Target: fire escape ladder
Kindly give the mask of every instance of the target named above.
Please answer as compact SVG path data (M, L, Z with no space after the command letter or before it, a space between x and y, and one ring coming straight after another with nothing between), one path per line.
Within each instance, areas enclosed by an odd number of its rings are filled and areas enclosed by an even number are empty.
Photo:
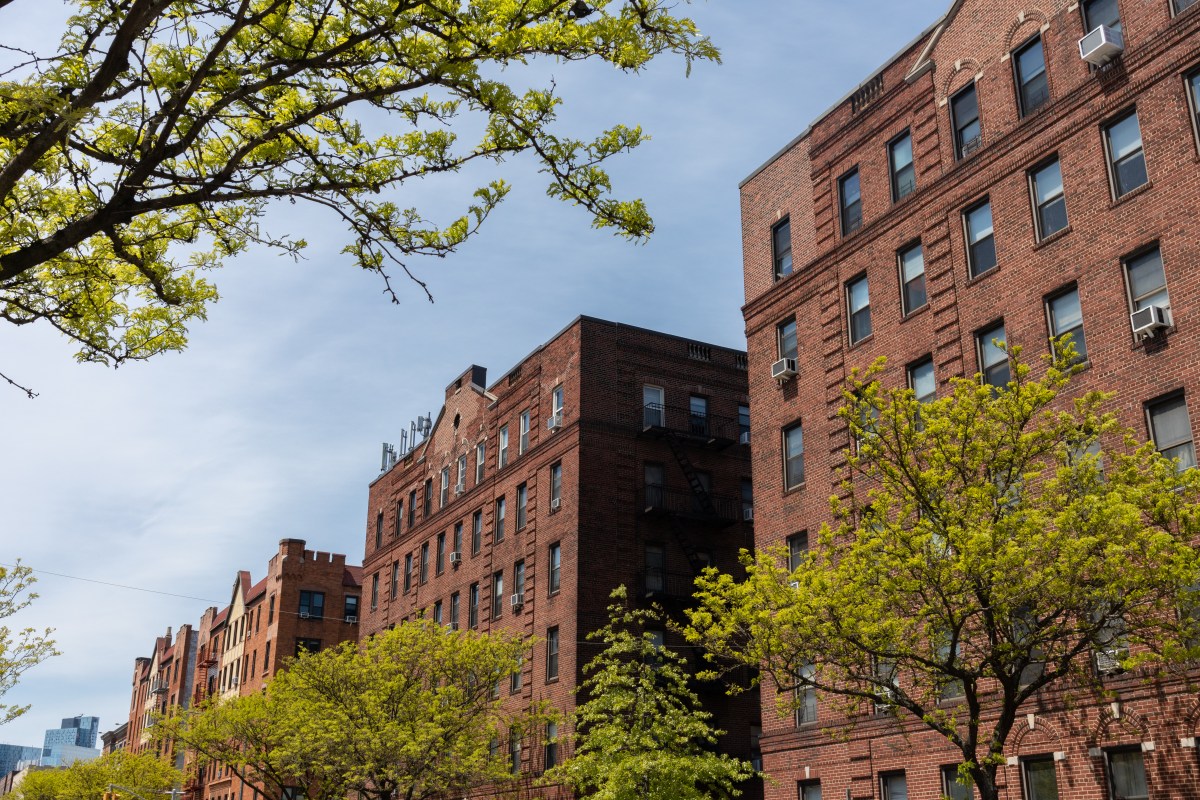
M709 563L700 558L699 554L692 545L691 539L685 526L679 516L672 514L670 518L671 527L680 546L686 556L694 574L698 576Z
M700 511L712 518L716 517L717 513L709 494L701 482L690 460L673 432L669 432L665 437L670 448L686 477L697 502Z

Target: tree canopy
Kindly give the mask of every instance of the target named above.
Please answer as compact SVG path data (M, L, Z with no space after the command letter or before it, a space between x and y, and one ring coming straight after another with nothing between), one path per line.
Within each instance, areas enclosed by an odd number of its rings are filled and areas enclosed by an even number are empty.
M961 751L962 772L985 800L997 798L996 773L1021 704L1048 685L1094 687L1122 669L1160 670L1197 653L1196 587L1200 576L1194 542L1200 517L1200 471L1181 469L1121 426L1098 391L1067 397L1072 373L1079 369L1067 350L1037 377L1013 348L1012 381L1001 391L971 379L954 379L949 395L924 404L910 390L881 386L878 368L850 379L841 416L856 444L849 456L849 478L833 502L833 525L823 525L814 547L791 569L781 548L744 556L749 577L742 583L711 571L699 581L699 606L691 613L689 637L719 656L761 668L786 710L816 699L833 707L831 729L883 712L932 728Z
M101 800L112 786L118 800L138 800L138 794L144 798L164 793L178 785L182 773L151 752L136 753L117 751L92 760L79 760L62 769L44 769L30 772L12 793L6 796L6 800Z
M543 719L541 706L507 712L493 688L517 669L530 648L529 640L507 634L452 631L422 618L369 638L361 645L351 642L296 658L271 680L265 691L221 702L215 699L173 713L153 727L156 739L192 750L198 767L220 763L246 782L249 789L267 800L280 800L286 788L296 788L311 800L340 800L351 795L372 800L417 800L465 790L479 782L511 778L507 753L495 743L507 740L510 730L529 730Z
M616 199L603 163L646 139L640 128L617 125L587 141L554 133L560 103L553 83L524 89L518 67L539 59L569 62L597 59L632 74L661 54L677 54L686 62L719 59L716 47L666 0L234 0L72 0L76 9L53 55L25 51L21 42L0 42L8 53L25 55L0 74L0 317L17 325L43 320L79 343L78 359L114 364L184 347L188 322L201 319L218 294L204 272L256 243L297 254L305 241L259 228L272 200L304 201L324 208L349 232L344 253L358 266L379 274L394 301L389 265L424 285L406 265L408 256L446 256L477 230L510 188L494 179L463 200L463 214L440 223L430 220L398 191L405 183L528 152L549 180L548 195L585 207L596 226L641 239L654 229L643 203ZM20 14L21 4L0 0L0 14ZM459 140L468 128L479 135Z
M582 701L574 714L575 734L574 756L546 773L546 781L561 782L593 800L695 800L736 797L741 793L738 785L756 774L748 763L712 749L722 731L714 729L696 694L687 686L689 672L685 658L658 643L647 626L661 623L651 611L628 607L624 586L613 591L607 625L587 635L605 646L584 668L585 678L578 690Z
M50 636L52 629L37 630L32 627L14 631L6 625L0 625L0 697L13 688L23 673L46 659L58 653ZM28 590L37 581L31 569L18 563L12 566L0 566L0 621L10 617L27 607L38 595ZM0 725L8 722L25 713L30 706L19 706L0 703Z

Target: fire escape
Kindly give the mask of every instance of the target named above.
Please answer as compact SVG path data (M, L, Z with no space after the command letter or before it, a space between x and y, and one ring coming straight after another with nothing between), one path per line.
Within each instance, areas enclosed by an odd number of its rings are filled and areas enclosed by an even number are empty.
M689 452L697 450L722 451L744 440L738 421L686 408L647 403L642 410L639 436L644 439L664 442L684 475L689 488L685 490L668 489L664 480L655 483L648 474L644 488L643 514L648 517L665 519L670 526L675 539L687 558L691 572L675 581L664 569L654 570L649 564L643 579L643 589L648 594L690 596L692 581L709 563L695 543L695 529L721 529L734 524L741 518L739 498L714 494L692 462ZM678 588L667 585L676 582L685 584Z

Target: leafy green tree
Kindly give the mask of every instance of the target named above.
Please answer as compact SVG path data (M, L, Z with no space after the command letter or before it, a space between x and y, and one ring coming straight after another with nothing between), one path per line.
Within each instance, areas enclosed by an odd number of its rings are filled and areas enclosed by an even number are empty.
M0 625L0 697L14 687L23 673L46 659L59 653L50 637L52 629L37 630L29 627L15 632L5 625ZM38 595L28 590L36 580L32 570L18 563L10 567L0 566L0 621L10 617L28 606ZM25 713L30 706L17 706L0 703L0 725L8 722Z
M137 794L148 800L171 789L179 784L181 773L152 752L134 753L119 751L88 761L76 761L64 768L41 769L30 772L5 800L101 800L112 786L120 800L138 800Z
M884 388L877 368L849 380L841 416L857 444L849 459L851 477L833 503L835 524L823 526L817 545L793 572L778 548L744 558L749 575L743 583L711 571L699 581L698 606L690 617L689 638L722 657L759 667L785 705L810 688L844 715L832 728L884 711L931 728L961 751L960 775L986 800L997 799L996 770L1004 761L1004 746L1024 702L1046 687L1068 684L1103 689L1097 668L1157 670L1198 653L1194 592L1198 576L1194 542L1200 517L1200 470L1181 470L1120 426L1098 391L1067 398L1073 352L1064 352L1037 378L1012 348L1012 381L1001 391L969 379L954 379L950 395L923 405L908 389Z
M687 662L682 656L658 645L646 626L659 621L651 611L629 608L624 586L613 591L608 624L587 636L606 647L584 667L585 678L578 691L584 699L574 712L575 738L574 756L546 773L545 781L562 783L593 800L694 800L736 797L742 792L737 785L755 775L749 763L713 750L720 732L710 725L711 714L703 710L696 694L689 688Z
M549 178L548 194L591 211L594 224L639 239L654 229L642 202L615 200L603 163L646 139L640 128L618 125L587 141L554 133L560 99L552 84L527 89L519 67L541 58L561 63L595 59L634 74L662 53L682 56L689 70L694 60L718 60L717 49L665 0L233 0L213 4L192 0L72 0L77 10L52 57L34 55L0 77L0 317L18 325L43 320L80 344L78 359L114 364L184 347L187 322L201 318L218 293L202 273L256 243L296 254L305 242L264 232L258 224L272 200L305 201L324 208L350 231L345 253L361 268L380 274L393 301L389 264L425 287L406 267L406 257L449 254L477 229L510 188L496 179L464 199L464 214L442 225L428 219L395 191L406 183L528 153ZM458 136L468 130L479 132L466 142Z
M312 800L338 800L351 796L376 800L420 800L451 792L460 794L480 781L512 779L506 751L494 744L506 740L511 729L526 731L544 719L541 707L507 712L493 688L517 670L531 647L528 639L501 633L454 632L421 618L367 639L298 657L271 680L265 691L222 702L212 700L163 719L153 728L156 738L192 750L199 766L220 763L237 775L259 796L279 800L287 787L295 787Z

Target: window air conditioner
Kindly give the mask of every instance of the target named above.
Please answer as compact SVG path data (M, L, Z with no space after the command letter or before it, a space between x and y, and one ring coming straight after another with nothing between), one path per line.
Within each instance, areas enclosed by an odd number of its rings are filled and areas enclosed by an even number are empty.
M739 438L739 443L741 444L750 445L750 431L741 431Z
M560 509L561 504L561 498L553 498L551 501L551 509L552 511Z
M1101 66L1123 52L1123 37L1121 32L1107 26L1101 25L1086 34L1079 42L1080 59L1096 66Z
M522 591L511 595L510 600L510 605L513 610L519 610L523 605L524 600Z
M874 712L879 715L890 713L894 706L895 693L893 689L889 688L881 688L878 692L877 699L874 704Z
M771 378L782 381L789 379L797 374L796 358L782 358L773 363L771 369Z
M562 427L562 412L558 411L549 417L547 421L547 429L553 432Z
M453 551L450 553L449 560L451 565L457 565L461 563L462 559L462 555L461 551Z
M1153 335L1157 329L1169 327L1166 308L1155 305L1150 305L1132 313L1130 317L1132 330L1138 337L1147 337Z
M1097 672L1102 676L1111 676L1120 674L1124 671L1120 661L1128 655L1124 648L1108 648L1095 651L1095 657Z
M299 614L300 619L309 619L311 614L307 611L301 611Z
M465 484L462 482L458 482L455 487L455 495L462 495L465 491Z
M358 620L357 615L346 615L344 619L346 623L353 624L357 624Z
M743 509L743 520L747 522L753 521L754 515L753 507L748 507Z
M458 622L451 622L446 624L446 628L452 631L455 631L459 630L460 626Z
M799 581L789 581L789 587L793 589L799 589L800 585Z

